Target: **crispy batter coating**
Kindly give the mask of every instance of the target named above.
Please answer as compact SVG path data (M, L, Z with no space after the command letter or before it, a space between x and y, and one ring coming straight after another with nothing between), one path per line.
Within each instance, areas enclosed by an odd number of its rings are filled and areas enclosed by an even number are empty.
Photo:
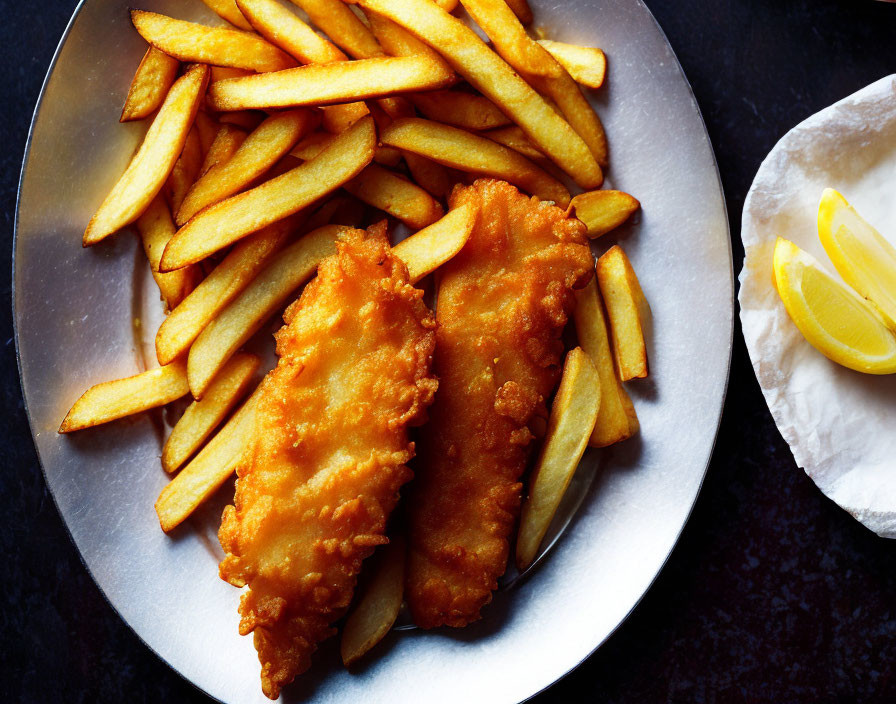
M434 367L440 384L428 423L420 432L417 474L408 500L411 544L405 593L416 623L421 627L462 626L479 618L508 562L509 538L522 500L520 479L527 462L533 426L546 416L545 402L559 381L563 351L560 336L573 302L572 289L587 284L595 266L585 238L585 227L555 206L526 197L504 181L479 180L469 187L457 187L451 197L452 207L474 200L479 206L479 219L465 248L442 268L437 305L438 330Z
M239 471L234 506L226 507L218 537L227 555L220 565L220 576L235 586L250 586L240 603L240 634L253 633L261 665L262 690L274 700L282 687L307 668L318 643L335 632L331 624L343 615L349 604L363 559L386 540L384 529L400 488L413 475L406 465L415 452L406 428L422 422L438 383L431 374L435 319L409 281L406 266L391 254L384 227L374 227L366 238L363 231L352 231L337 245L338 253L321 262L318 275L284 314L286 325L276 335L279 364L266 378L256 417L256 431Z

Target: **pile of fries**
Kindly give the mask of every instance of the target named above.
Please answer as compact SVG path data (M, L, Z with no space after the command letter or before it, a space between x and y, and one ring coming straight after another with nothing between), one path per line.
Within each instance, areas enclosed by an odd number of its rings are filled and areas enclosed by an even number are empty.
M274 316L281 314L332 251L343 228L390 217L414 233L394 247L416 283L460 251L473 229L476 215L465 206L445 212L446 197L455 184L483 176L504 179L525 192L564 207L585 223L589 237L599 237L625 222L640 203L621 191L600 190L609 155L603 127L580 87L601 88L607 65L602 50L531 38L524 25L533 20L525 0L462 0L463 6L492 42L490 46L451 12L457 0L360 0L355 7L338 0L293 0L298 12L276 0L203 0L233 27L201 25L145 11L131 11L134 28L150 44L128 92L120 121L147 120L149 128L133 159L87 226L83 245L94 245L131 224L137 229L168 314L154 339L160 366L132 377L93 386L73 405L59 431L67 434L191 396L193 400L171 431L161 454L165 472L178 472L154 504L163 530L172 531L233 474L250 432L260 358L240 350ZM598 259L596 279L578 293L574 320L580 346L569 352L522 516L516 561L522 569L532 562L586 446L605 447L636 434L639 422L622 382L648 375L644 330L650 312L626 254L617 245ZM393 539L347 623L343 639L344 662L356 661L390 629L401 605L404 549ZM572 198L571 183L586 191Z

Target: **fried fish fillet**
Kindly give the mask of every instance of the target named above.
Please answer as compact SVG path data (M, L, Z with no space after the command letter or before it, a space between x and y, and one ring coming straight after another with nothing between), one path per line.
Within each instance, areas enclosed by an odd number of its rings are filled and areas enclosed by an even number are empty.
M410 549L405 593L415 621L420 627L462 626L479 618L507 565L509 537L521 505L521 476L526 465L535 424L546 417L545 402L559 381L563 352L560 336L573 302L573 289L587 284L595 264L586 242L584 225L551 204L524 196L504 181L479 180L469 187L457 187L451 196L452 208L471 201L479 206L479 219L465 248L442 268L437 303L438 328L434 367L440 382L428 424L420 430L418 464L408 500Z
M252 633L261 664L262 690L274 700L282 687L307 668L318 643L334 633L332 623L343 615L349 604L363 559L378 545L388 542L384 535L385 523L397 500L399 488L413 476L406 464L415 453L406 428L421 423L438 385L431 373L435 319L422 300L422 292L409 284L406 266L391 254L384 227L374 227L369 234L351 230L337 245L337 253L321 262L318 275L284 314L286 325L276 335L279 365L264 379L253 439L239 470L234 505L225 509L218 537L227 555L220 565L220 576L235 586L250 586L240 603L240 634Z

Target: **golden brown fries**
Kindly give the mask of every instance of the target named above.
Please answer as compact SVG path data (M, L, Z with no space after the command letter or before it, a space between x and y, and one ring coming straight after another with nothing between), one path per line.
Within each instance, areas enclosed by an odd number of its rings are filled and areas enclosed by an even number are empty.
M74 404L59 428L59 433L66 433L91 427L164 405L189 393L186 365L180 360L169 365L154 369L126 378L97 384L88 389Z
M337 195L325 203L309 217L305 225L306 231L310 232L329 224L334 224L357 227L362 223L365 212L365 205L350 195Z
M240 242L212 271L170 314L162 323L157 333L155 342L157 357L161 364L167 364L185 352L208 323L248 285L286 241L292 225L289 219L274 224Z
M138 67L130 86L119 122L144 119L160 106L176 77L180 64L178 60L150 46Z
M517 152L486 138L461 129L432 121L415 118L402 118L393 122L380 136L381 143L424 156L443 165L469 172L503 179L544 200L552 201L565 208L570 201L570 194L563 184Z
M173 428L163 448L161 459L162 465L166 472L171 473L175 471L201 447L204 442L249 389L252 379L260 364L260 358L250 354L239 354L234 356L216 377L203 398L190 404Z
M384 57L345 62L334 62L322 65L314 64L287 70L219 81L213 84L209 92L210 103L215 110L228 111L250 108L277 108L340 103L410 91L435 89L447 85L452 79L440 64L424 56Z
M576 292L576 306L574 310L574 321L579 344L591 359L598 373L601 391L601 403L597 419L588 444L593 447L604 447L625 440L637 433L639 425L632 403L618 376L596 279L592 279L586 287Z
M167 181L164 190L172 211L177 212L186 194L195 182L201 171L203 159L201 143L195 126L189 132L180 156L177 160Z
M244 30L251 30L252 26L242 14L236 4L235 0L203 0L201 1L214 12L234 26Z
M517 566L521 571L532 563L555 513L584 452L596 421L601 403L601 389L599 377L589 357L579 346L567 354L560 384L551 408L546 437L529 482L529 495L523 504L516 553Z
M258 393L257 389L253 394L201 451L188 463L162 491L154 505L163 531L170 532L182 522L226 481L239 463L254 427L254 406Z
M341 657L345 666L349 666L367 653L390 631L397 618L403 601L406 548L403 536L392 536L388 544L379 548L374 558L375 563L373 575L358 598L344 625L340 647Z
M436 198L446 199L456 181L447 168L438 163L414 153L405 151L402 155L411 175L416 182Z
M241 346L254 335L273 314L282 308L299 287L313 275L322 259L335 251L335 240L346 227L337 225L328 225L307 234L278 254L241 294L226 307L203 330L190 348L188 359L188 379L194 397L201 399L218 372Z
M470 130L486 130L507 125L511 122L496 105L482 96L462 91L434 91L412 95L411 100L425 117Z
M173 85L148 131L139 149L122 175L89 223L84 234L83 241L84 246L95 244L116 231L136 220L162 188L182 150L205 90L208 78L208 69L204 66L193 66Z
M497 129L490 130L483 135L495 141L519 152L537 164L540 160L545 160L544 154L532 144L520 128L515 126L510 126Z
M258 32L269 41L278 46L304 64L315 63L325 63L346 60L346 55L334 45L318 34L297 16L286 8L277 0L236 0L244 15Z
M247 135L244 131L232 125L225 124L220 127L213 140L206 152L199 174L203 175L219 164L229 161L246 139Z
M607 310L614 353L621 381L627 381L633 378L645 378L648 374L648 364L644 330L650 319L650 309L631 264L621 247L615 245L597 261L598 284Z
M599 237L621 225L635 212L641 207L639 201L632 196L624 192L615 190L599 190L580 194L572 199L571 204L574 215L587 226L587 235L592 238Z
M529 37L519 20L504 0L461 0L464 7L490 38L499 54L512 66L539 89L555 101L567 121L585 142L599 164L604 168L608 162L606 137L601 122L573 79L558 61L542 46Z
M362 201L395 217L413 229L423 228L439 219L444 213L442 206L426 191L406 178L372 163L356 177L344 185L344 189Z
M156 13L132 9L131 16L134 26L144 39L153 46L182 61L246 69L260 72L280 70L295 66L295 61L284 52L253 33L219 27L212 27L176 19Z
M363 7L388 17L428 43L445 57L456 71L464 76L468 82L493 102L509 117L520 126L531 140L581 187L586 189L597 188L603 181L602 171L589 148L572 127L549 106L545 100L479 38L473 30L429 0L359 0Z
M197 113L194 122L195 127L199 136L203 157L205 158L217 134L220 125L205 112L200 109ZM210 70L210 75L214 76L214 67Z
M290 151L290 155L303 161L307 161L315 157L323 151L334 138L334 134L324 131L316 131L309 134L304 138Z
M507 0L507 3L522 24L527 25L533 21L533 14L531 9L528 4L527 0Z
M241 77L254 74L254 71L239 68L216 66L210 66L211 75L210 76L210 84L220 80L231 78Z
M168 244L160 265L162 271L173 270L198 261L255 231L295 213L339 187L359 173L372 160L376 145L376 136L372 119L368 116L360 120L345 132L337 136L319 155L286 173L249 190L222 201L203 210L187 223Z
M322 30L331 40L355 59L363 59L382 56L384 52L369 29L364 24L341 0L291 0L307 13L312 23Z
M302 136L314 129L320 116L315 112L308 110L295 110L275 114L269 117L250 134L230 159L205 173L191 188L176 215L177 224L183 225L198 212L235 194L262 176L290 150Z
M452 210L438 221L400 242L393 249L393 253L403 261L408 269L411 283L415 283L449 260L463 248L469 238L476 221L477 213L473 204L467 203Z
M606 74L606 57L603 51L598 48L581 46L543 39L539 39L538 43L547 49L562 66L566 69L576 82L593 89L599 89L603 84Z
M368 9L363 11L369 22L371 30L386 53L393 56L427 55L443 64L447 72L451 70L439 53L434 50L426 43L418 39L406 29L387 18Z
M194 267L186 267L175 272L161 273L158 267L164 248L176 231L168 206L160 194L151 202L149 206L136 222L136 226L141 238L144 250L150 265L153 277L159 288L166 310L173 310L190 293L201 278L199 270Z

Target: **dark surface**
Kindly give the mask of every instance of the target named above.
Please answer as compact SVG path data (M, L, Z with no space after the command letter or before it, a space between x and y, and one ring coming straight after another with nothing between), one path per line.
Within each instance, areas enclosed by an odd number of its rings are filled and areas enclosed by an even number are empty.
M769 415L748 362L742 338L736 333L730 388L718 444L696 509L664 572L631 617L607 643L579 669L536 700L541 704L572 701L645 702L896 702L896 543L877 538L822 495L795 465ZM827 105L896 70L896 6L866 0L653 0L650 4L691 81L715 148L728 201L737 272L742 260L739 229L743 200L761 159L790 127ZM0 700L12 702L210 701L156 658L116 615L87 574L49 496L31 442L17 375L9 305L10 281L7 267L2 278L5 303L0 308L3 405L0 540L5 580L0 621ZM29 122L46 68L75 4L74 0L46 0L37 4L4 2L0 41L5 87L0 113L5 148L2 154L3 245L9 262L16 186Z

